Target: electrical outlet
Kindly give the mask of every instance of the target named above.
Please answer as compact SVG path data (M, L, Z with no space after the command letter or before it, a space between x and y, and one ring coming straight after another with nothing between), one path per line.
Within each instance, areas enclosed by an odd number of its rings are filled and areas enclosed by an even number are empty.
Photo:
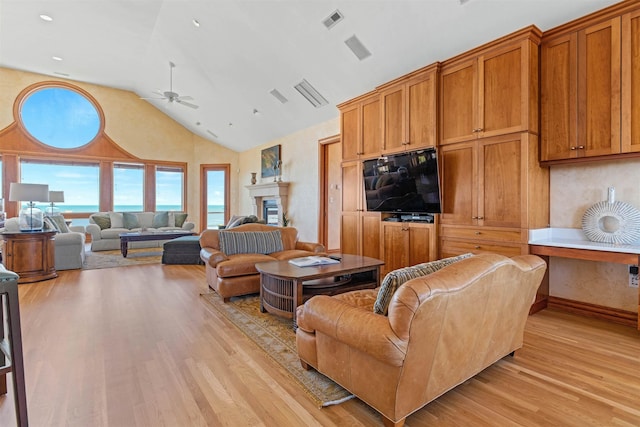
M640 287L639 286L638 273L639 269L638 266L632 265L630 266L629 267L629 287L636 288Z

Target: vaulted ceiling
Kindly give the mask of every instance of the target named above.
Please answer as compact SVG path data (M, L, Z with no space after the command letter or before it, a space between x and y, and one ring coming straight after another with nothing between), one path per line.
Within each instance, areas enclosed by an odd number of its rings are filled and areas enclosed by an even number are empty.
M533 23L544 31L617 2L607 0L218 0L0 0L0 66L133 91L141 97L147 98L170 89L170 61L174 63L172 90L182 96L190 96L197 109L160 99L147 100L196 134L237 151L242 151L338 116L336 105L408 72L437 61L441 61ZM328 101L327 105L315 109L293 86L307 80ZM361 60L346 46L345 41L355 35L372 55ZM322 23L337 11L344 17L329 29ZM289 101L283 103L270 93L275 89ZM41 15L52 17L51 21L42 20Z

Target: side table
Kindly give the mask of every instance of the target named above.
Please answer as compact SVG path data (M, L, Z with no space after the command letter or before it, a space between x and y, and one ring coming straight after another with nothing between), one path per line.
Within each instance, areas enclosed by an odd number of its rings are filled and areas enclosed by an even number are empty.
M0 237L4 240L3 257L5 268L19 275L19 283L28 283L45 280L57 277L55 266L55 249L54 245L55 231L44 231L40 232L8 232L0 233Z

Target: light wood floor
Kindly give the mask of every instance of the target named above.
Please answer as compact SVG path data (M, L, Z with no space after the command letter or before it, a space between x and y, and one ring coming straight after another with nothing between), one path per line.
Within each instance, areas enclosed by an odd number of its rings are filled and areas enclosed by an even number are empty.
M357 399L329 408L318 409L291 378L230 323L209 308L198 295L206 289L203 267L150 265L87 271L62 271L58 279L20 286L21 304L30 426L315 426L381 426L379 415ZM507 357L409 417L406 426L640 426L640 334L632 328L546 310L529 318L523 349L512 358ZM15 422L11 392L0 400L0 426L11 426Z

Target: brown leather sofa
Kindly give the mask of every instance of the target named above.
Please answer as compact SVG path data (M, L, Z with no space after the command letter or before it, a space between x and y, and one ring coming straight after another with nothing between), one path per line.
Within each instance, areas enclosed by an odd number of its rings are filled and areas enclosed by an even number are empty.
M518 256L511 259L497 254L481 254L459 261L429 275L407 281L394 294L386 317L372 312L377 290L356 291L334 296L315 296L297 309L298 328L296 334L298 353L304 368L313 367L338 383L379 412L386 426L402 426L407 416L522 346L524 328L528 313L546 269L546 264L541 258L532 255Z
M249 223L226 230L217 230L209 229L202 232L200 236L200 243L201 247L200 256L205 264L208 287L214 290L228 303L230 297L255 293L260 293L260 276L255 267L255 263L268 261L285 260L324 253L325 249L322 244L298 241L298 234L297 229L290 227L277 227L254 223ZM268 232L280 229L283 250L269 254L249 253L242 253L227 255L220 250L219 232Z

